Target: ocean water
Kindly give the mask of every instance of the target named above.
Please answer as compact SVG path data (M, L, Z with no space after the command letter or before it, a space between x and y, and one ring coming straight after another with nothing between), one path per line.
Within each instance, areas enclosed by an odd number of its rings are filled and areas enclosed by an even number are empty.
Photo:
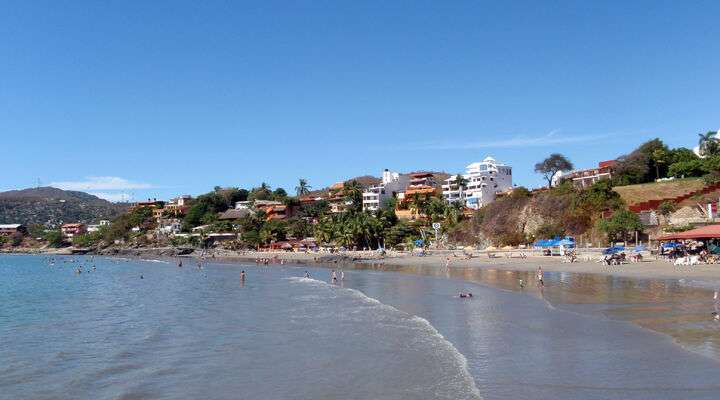
M345 270L346 280L337 285L329 283L329 269L287 265L263 267L205 263L200 270L194 261L185 260L183 269L168 261L75 257L58 257L51 266L47 257L0 255L0 399L527 399L716 399L720 397L720 362L682 349L666 337L625 322L559 309L535 297L447 278L365 270ZM473 299L458 299L458 291L473 291ZM239 278L240 269L246 269L247 279L244 285ZM78 275L73 270L80 265L84 272ZM307 269L312 278L302 278Z

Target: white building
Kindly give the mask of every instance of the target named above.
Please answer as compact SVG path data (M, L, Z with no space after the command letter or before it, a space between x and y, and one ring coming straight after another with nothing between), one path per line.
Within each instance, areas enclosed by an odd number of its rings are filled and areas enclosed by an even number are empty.
M386 168L382 174L382 179L379 185L370 187L363 192L363 210L374 211L379 209L385 200L393 197L398 193L404 190L410 181L409 176L390 171Z
M181 220L176 218L168 218L164 219L161 219L158 224L157 231L162 234L171 235L180 233L182 225Z
M109 226L111 222L108 220L100 220L98 224L92 224L87 226L87 232L91 233L99 231L101 227L105 226Z
M462 175L466 182L464 187L458 187L457 182L457 175L451 177L445 180L445 184L442 186L443 192L443 197L449 202L456 202L460 201L464 202L466 207L474 209L478 209L494 200L497 193L506 191L512 188L512 167L499 163L491 157L486 157L483 161L470 164L466 168L466 173Z
M181 195L175 198L174 198L169 201L169 205L173 205L181 207L189 205L192 199L192 196L188 195Z

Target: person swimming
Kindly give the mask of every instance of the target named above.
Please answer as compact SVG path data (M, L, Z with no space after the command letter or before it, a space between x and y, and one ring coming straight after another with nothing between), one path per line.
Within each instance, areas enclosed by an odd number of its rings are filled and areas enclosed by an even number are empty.
M178 267L182 267L183 266L182 261L179 261L177 265Z
M460 292L459 294L459 298L472 298L473 296L473 294L469 292L467 294L463 292Z
M144 279L144 277L141 273L140 279Z
M309 280L310 276L310 275L308 271L305 271L305 278L308 278Z

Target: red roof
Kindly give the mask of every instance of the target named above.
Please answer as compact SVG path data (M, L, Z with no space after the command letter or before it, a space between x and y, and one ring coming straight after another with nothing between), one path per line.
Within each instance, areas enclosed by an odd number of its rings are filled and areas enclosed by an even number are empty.
M673 233L660 236L658 240L690 239L699 239L720 238L720 223L715 225L710 225L682 232Z
M606 160L608 161L603 161L599 162L599 168L601 168L612 167L616 162L616 160Z
M420 178L427 178L435 176L431 173L426 173L420 172L422 173L414 173L410 174L411 178L415 179Z

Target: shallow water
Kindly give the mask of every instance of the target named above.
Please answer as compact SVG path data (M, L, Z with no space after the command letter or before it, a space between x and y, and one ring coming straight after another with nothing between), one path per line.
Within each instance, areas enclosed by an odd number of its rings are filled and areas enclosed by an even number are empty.
M542 299L454 279L400 273L348 270L343 285L328 284L328 269L285 266L262 267L204 264L202 271L188 260L182 269L168 263L131 260L77 258L75 263L58 262L50 267L45 256L0 256L0 397L44 399L60 398L227 399L464 399L587 399L624 398L631 399L718 398L720 394L720 363L682 349L667 338L623 321L555 308ZM471 301L455 297L462 290L475 293ZM87 271L94 262L96 272L72 273L77 264ZM247 270L248 280L243 286L238 278L241 267ZM315 279L301 279L307 269Z
M669 335L679 344L691 351L720 361L720 321L715 319L711 312L720 310L720 305L713 300L713 292L720 287L720 282L704 281L700 282L682 279L632 279L599 274L544 272L545 286L537 285L534 272L522 271L498 270L490 268L473 268L453 267L449 269L418 266L397 266L361 265L356 268L375 270L382 269L405 273L435 276L451 279L460 279L533 296L547 302L549 306L596 317L604 317L631 322L657 332ZM526 284L522 290L519 285L520 279Z

